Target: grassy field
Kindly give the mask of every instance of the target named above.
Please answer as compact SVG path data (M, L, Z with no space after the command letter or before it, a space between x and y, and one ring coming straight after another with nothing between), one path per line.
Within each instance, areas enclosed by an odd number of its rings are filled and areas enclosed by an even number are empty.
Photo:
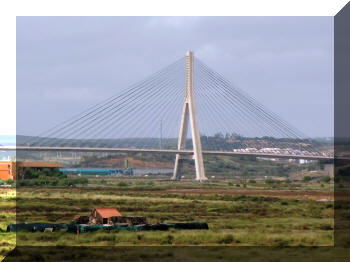
M209 176L210 182L198 183L193 181L193 177L189 176L179 181L169 181L170 177L169 175L153 175L149 174L146 180L146 177L119 178L103 176L98 177L90 176L89 179L89 186L96 187L96 186L111 187L116 187L120 189L138 189L142 190L149 189L153 190L178 189L229 189L229 190L242 188L253 189L260 189L264 190L275 189L298 190L314 190L333 191L334 187L334 183L325 183L318 181L302 182L304 181L292 182L284 177L279 177L277 176L269 179L270 183L266 183L266 179L259 177L247 177L239 176L228 179L220 176L216 177Z
M18 233L17 240L19 245L169 245L251 245L296 246L318 245L325 246L333 244L333 204L329 202L320 202L312 200L282 199L273 197L253 196L247 196L234 194L206 193L181 193L181 189L216 189L236 190L236 185L215 183L208 183L156 181L147 181L143 179L115 179L111 181L104 181L102 187L62 188L21 188L17 193L17 201L18 221L34 222L57 222L68 223L77 215L88 215L91 210L96 207L117 207L123 215L139 215L146 216L150 223L162 223L199 221L208 223L210 230L172 230L164 232L132 232L108 233L102 232L82 234L78 236L63 232L59 232L51 234L33 233ZM245 189L254 189L260 185L254 185ZM174 190L172 193L166 190Z
M15 209L16 205L16 193L15 189L0 189L0 262L8 252L13 249L16 243L16 237L15 233L7 233L6 231L7 225L11 223L15 223L16 219L16 213Z
M330 186L322 187L315 185L302 184L298 187L283 184L267 185L258 181L244 186L237 181L220 181L208 183L198 183L190 181L173 182L148 178L112 178L108 179L94 178L89 180L89 186L65 188L22 187L17 189L17 207L14 189L1 189L0 212L1 256L5 255L16 243L20 246L156 246L271 246L279 247L292 246L332 246L334 241L334 206L332 201L317 201L305 198L304 191L311 195L315 193L329 193ZM194 221L207 222L210 230L181 230L130 232L107 232L101 231L77 235L65 232L39 233L20 232L16 234L4 232L8 224L14 223L16 218L15 207L17 208L17 222L39 222L70 223L76 215L89 215L90 210L97 207L117 207L123 215L145 215L150 223L190 222ZM299 200L293 192L302 192ZM285 194L289 189L293 189L292 194ZM269 194L278 195L282 197L271 197ZM269 192L266 196L260 192Z

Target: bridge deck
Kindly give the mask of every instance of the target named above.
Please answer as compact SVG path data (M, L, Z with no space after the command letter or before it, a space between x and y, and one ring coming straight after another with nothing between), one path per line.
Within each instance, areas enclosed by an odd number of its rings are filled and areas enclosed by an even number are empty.
M160 149L143 149L121 148L102 148L68 147L41 147L19 146L0 146L0 150L6 151L10 151L14 150L19 151L58 151L81 152L107 152L114 153L112 152L134 153L157 153L176 154L189 155L193 154L193 150L182 150ZM270 153L248 152L219 151L203 151L203 154L209 155L244 156L248 156L269 158L292 159L318 160L333 160L333 157L326 156L304 155L275 154Z

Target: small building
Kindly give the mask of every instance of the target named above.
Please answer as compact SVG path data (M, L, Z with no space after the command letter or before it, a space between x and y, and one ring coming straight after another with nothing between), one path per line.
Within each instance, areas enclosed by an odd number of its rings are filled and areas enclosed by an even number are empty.
M15 180L16 178L16 162L14 161L0 161L0 179L3 180L9 180L7 179Z
M91 224L113 224L112 217L116 217L121 216L123 215L116 209L118 208L97 208L93 210L90 215L89 222Z

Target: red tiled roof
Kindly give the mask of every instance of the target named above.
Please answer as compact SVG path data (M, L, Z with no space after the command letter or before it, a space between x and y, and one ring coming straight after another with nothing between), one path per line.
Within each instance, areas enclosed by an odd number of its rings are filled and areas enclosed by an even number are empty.
M102 218L109 218L115 216L122 216L120 212L115 208L96 208L96 212L100 214Z

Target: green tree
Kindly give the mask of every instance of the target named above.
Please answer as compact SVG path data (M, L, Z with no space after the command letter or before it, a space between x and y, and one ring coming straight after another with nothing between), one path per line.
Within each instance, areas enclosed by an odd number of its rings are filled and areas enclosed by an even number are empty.
M270 178L266 178L268 179L265 179L265 183L270 184L276 183L275 182L275 180Z
M5 180L5 183L8 184L13 185L14 183L15 182L11 179Z
M304 182L308 182L312 180L313 179L309 176L304 176L303 179Z
M329 183L331 179L329 176L323 176L321 179L322 182Z

